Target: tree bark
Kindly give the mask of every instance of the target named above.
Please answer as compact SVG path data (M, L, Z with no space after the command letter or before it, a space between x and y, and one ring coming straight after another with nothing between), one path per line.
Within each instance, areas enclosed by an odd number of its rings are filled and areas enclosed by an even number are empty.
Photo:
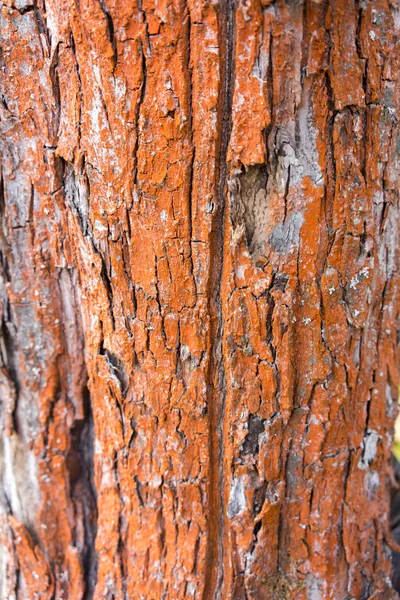
M398 383L398 237L400 166L399 108L400 6L397 0L157 0L4 0L0 16L1 244L1 476L1 597L7 599L276 600L396 599L391 582L391 539L388 521L391 480L391 449Z

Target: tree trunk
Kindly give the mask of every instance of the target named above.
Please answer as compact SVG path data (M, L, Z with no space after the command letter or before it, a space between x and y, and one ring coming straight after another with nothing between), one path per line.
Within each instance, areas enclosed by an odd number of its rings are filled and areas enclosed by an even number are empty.
M0 19L1 53L1 370L1 597L5 599L254 600L310 600L393 599L388 511L391 482L391 447L397 395L396 326L398 318L398 237L400 166L399 108L400 4L394 0L162 0L4 0Z

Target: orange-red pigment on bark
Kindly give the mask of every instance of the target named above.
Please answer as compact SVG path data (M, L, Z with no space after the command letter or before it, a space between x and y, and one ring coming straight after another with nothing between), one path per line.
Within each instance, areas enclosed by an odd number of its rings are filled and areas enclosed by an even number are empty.
M1 593L5 599L224 600L393 600L388 514L391 477L390 457L398 380L398 236L400 168L399 106L400 8L396 0L45 0L4 0L0 15L1 247L1 307L0 384L2 442L0 460Z

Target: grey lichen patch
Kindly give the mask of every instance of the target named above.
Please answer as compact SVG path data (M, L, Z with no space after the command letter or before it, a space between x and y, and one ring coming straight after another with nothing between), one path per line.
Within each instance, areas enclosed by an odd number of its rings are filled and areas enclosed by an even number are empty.
M306 577L305 583L306 583L307 596L307 600L323 600L326 596L326 591L324 588L323 582L315 577L313 574L309 573Z
M245 488L243 477L239 477L233 480L230 491L230 497L229 502L227 508L227 514L229 518L233 518L241 514L245 511L246 507L246 503Z
M324 182L324 177L319 164L319 155L317 147L317 141L318 133L314 124L314 120L309 101L309 90L306 86L303 91L303 99L298 111L297 124L298 136L299 140L298 147L298 160L301 167L301 173L302 177L308 176L317 186L322 186Z
M292 248L299 245L300 237L300 230L304 220L303 215L298 212L293 212L287 217L283 223L279 223L271 232L268 240L273 249L282 254L288 254Z
M368 470L365 475L364 484L365 484L365 488L371 501L373 501L376 493L381 483L378 471L374 470Z
M281 127L276 133L275 140L273 158L272 156L271 174L273 177L269 179L269 187L273 188L283 194L287 193L288 187L299 184L303 172L303 168L297 156L296 145L291 135L285 128Z
M74 168L69 163L65 163L64 178L64 184L65 196L69 206L73 213L78 217L82 230L83 235L87 235L89 222L89 192L86 178L75 173Z
M364 437L364 442L363 440L364 447L362 456L359 461L358 466L362 470L370 468L368 467L376 457L377 453L377 447L380 437L376 431L368 429Z
M6 496L13 515L24 525L33 526L35 521L40 504L40 495L38 481L37 464L33 453L21 436L14 432L9 435L4 435L0 447L0 473L2 489Z

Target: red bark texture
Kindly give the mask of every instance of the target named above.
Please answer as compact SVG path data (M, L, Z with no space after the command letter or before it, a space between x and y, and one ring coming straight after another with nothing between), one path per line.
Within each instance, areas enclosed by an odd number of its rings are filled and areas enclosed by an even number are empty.
M16 0L3 0L0 21L1 271L1 454L1 598L12 600L184 600L390 600L397 597L391 583L391 540L388 523L392 439L398 380L397 362L400 149L399 120L400 5L398 0Z

